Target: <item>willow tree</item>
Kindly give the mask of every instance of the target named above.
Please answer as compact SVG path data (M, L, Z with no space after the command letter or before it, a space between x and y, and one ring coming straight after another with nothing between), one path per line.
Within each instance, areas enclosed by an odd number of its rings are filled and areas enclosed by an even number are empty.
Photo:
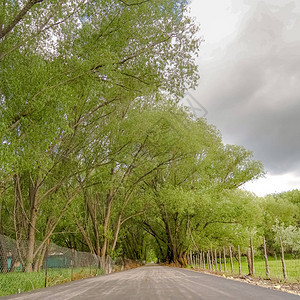
M231 210L232 216L228 216L214 204L222 203L214 200L219 197L227 190L234 190L249 180L259 177L263 172L261 163L253 159L251 152L246 150L242 147L223 145L219 135L212 126L207 125L204 120L192 121L185 121L185 134L177 145L177 150L181 155L181 160L171 162L165 169L159 170L154 178L146 183L153 192L151 203L153 208L145 215L144 228L150 234L154 236L162 249L166 260L170 262L177 262L185 266L185 256L190 246L198 247L196 238L197 230L203 230L212 223L233 223L237 221L236 215ZM239 206L229 205L228 209Z
M37 250L34 246L41 206L69 182L73 182L71 193L63 201L66 206L80 190L78 181L74 180L75 173L71 161L79 163L76 155L79 151L78 137L88 132L87 126L92 124L101 132L101 123L109 127L110 118L104 121L106 114L116 113L130 104L133 99L144 101L149 97L159 99L158 95L163 93L174 99L180 97L186 89L195 85L198 77L194 59L200 42L195 36L197 28L186 14L185 1L120 1L116 0L98 1L74 1L71 6L68 1L21 1L15 2L3 0L1 4L0 23L0 77L1 109L0 114L2 121L0 127L1 151L0 155L1 167L1 182L11 182L16 192L14 204L27 225L25 234L29 244L26 256L26 270L31 271ZM44 241L54 229L55 225L44 237ZM92 170L95 165L89 165L85 170ZM59 166L64 172L60 178ZM91 147L85 146L86 151L92 151Z

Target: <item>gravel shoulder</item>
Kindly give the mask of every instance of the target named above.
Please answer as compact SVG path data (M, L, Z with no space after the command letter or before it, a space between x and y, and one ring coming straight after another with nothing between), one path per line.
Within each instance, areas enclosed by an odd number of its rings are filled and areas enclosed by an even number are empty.
M261 278L253 278L247 275L245 276L232 275L227 273L228 274L225 274L221 272L210 271L202 269L192 268L191 270L193 271L211 275L241 282L245 283L275 290L278 290L300 296L300 284L298 283L292 283L284 282L276 280L268 280Z

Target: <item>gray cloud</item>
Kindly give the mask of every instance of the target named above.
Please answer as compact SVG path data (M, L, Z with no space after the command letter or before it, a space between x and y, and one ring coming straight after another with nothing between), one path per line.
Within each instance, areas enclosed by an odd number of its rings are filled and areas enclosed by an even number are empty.
M297 172L300 176L300 6L298 1L288 2L284 0L253 1L245 0L244 3L250 7L244 20L240 25L238 36L223 50L219 49L215 51L214 61L200 63L200 70L202 77L198 91L193 93L208 110L208 121L216 125L221 131L226 142L244 145L247 148L254 151L256 158L262 160L266 168L273 174L281 174L291 172ZM217 27L223 24L216 24Z

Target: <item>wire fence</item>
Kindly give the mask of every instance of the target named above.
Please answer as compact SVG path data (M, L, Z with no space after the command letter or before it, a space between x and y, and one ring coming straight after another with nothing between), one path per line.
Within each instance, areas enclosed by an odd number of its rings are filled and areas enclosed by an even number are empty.
M129 261L122 258L118 258L114 260L109 256L106 257L105 262L102 261L100 257L94 254L86 252L82 252L72 249L55 245L56 244L49 243L44 245L35 257L32 263L32 271L41 272L45 272L45 286L49 285L49 280L56 274L65 277L63 278L69 277L69 280L74 280L82 278L96 276L123 270L128 262ZM26 268L26 257L28 249L28 244L26 240L17 241L6 236L0 234L0 273L24 272ZM34 249L38 249L41 243L36 241Z
M289 254L289 259L285 259L285 250L281 241L280 255L273 254L271 256L267 248L265 238L261 249L254 249L251 237L249 243L249 247L236 247L230 246L214 248L212 245L210 249L203 250L198 248L197 251L191 251L187 257L187 263L193 268L211 271L214 272L229 273L233 275L257 277L270 280L271 279L289 282L300 282L300 260L299 253L291 258Z

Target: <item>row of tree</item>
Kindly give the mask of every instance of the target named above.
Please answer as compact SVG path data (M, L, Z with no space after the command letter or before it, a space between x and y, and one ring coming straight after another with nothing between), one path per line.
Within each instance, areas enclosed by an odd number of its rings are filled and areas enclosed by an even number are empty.
M254 160L251 152L242 147L223 144L219 132L204 120L195 120L187 110L175 105L187 89L196 86L198 75L195 59L201 39L197 38L198 28L187 14L187 1L175 0L123 1L119 0L93 1L86 0L64 1L17 1L3 0L0 15L0 94L1 98L0 151L0 233L16 239L18 252L26 271L37 270L41 259L45 253L48 239L56 243L95 253L105 261L106 255L122 255L132 258L144 258L150 249L162 260L185 264L188 251L194 247L240 236L255 228L260 211L255 197L237 189L243 184L262 175L263 169L261 163Z

